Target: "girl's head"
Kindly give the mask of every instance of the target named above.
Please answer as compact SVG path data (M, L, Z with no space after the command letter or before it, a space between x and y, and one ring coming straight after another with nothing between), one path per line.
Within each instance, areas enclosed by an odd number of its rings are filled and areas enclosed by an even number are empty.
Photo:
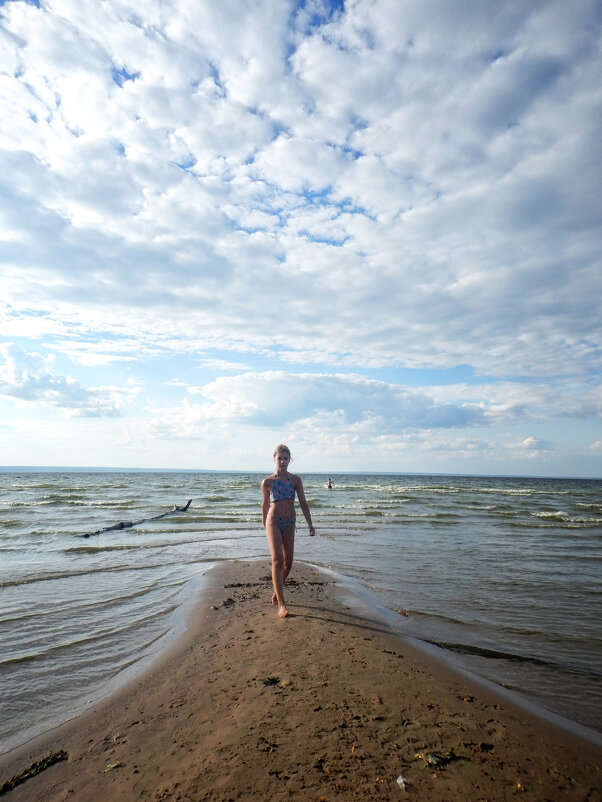
M273 456L274 460L278 465L281 462L287 465L291 458L290 450L285 444L280 444L275 448Z

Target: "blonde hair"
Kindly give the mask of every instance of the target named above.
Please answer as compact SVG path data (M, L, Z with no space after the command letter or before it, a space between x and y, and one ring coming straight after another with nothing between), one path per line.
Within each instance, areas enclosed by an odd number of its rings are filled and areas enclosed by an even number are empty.
M275 458L277 454L281 452L285 452L289 454L289 457L291 457L291 453L289 447L283 444L278 444L274 450L273 455Z

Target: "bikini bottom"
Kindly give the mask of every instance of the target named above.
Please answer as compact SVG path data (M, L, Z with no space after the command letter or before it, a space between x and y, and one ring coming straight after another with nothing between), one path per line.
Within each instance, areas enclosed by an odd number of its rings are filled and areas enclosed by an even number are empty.
M282 517L272 512L271 520L278 528L283 535L290 527L295 525L296 521L295 517L290 518Z

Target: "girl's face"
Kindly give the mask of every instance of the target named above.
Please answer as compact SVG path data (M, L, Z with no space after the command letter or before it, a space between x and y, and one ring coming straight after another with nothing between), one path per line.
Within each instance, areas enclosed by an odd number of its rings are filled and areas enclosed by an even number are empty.
M286 471L290 462L290 454L285 451L279 451L274 457L274 461L276 465L279 470Z

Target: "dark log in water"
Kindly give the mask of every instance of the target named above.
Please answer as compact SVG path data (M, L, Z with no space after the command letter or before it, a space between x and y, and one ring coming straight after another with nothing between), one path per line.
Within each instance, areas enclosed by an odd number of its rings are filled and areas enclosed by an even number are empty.
M107 532L132 528L133 527L145 522L157 520L178 512L186 512L190 507L192 499L189 499L185 506L181 507L174 505L172 510L145 519L141 519L137 521L121 521L113 525L99 529L93 532L80 535L80 537L87 538Z

